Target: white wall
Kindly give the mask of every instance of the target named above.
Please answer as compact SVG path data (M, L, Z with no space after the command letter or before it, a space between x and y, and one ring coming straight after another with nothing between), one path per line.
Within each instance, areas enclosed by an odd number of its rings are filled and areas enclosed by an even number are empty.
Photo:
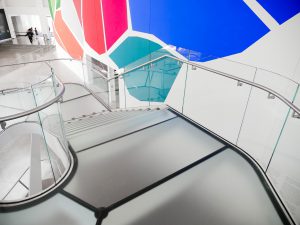
M33 28L37 28L38 32L42 30L41 29L40 17L36 15L22 15L20 16L13 16L11 17L14 27L15 32L26 32L28 28L33 27Z
M271 31L247 49L242 53L227 57L225 58L232 60L248 64L257 67L272 71L276 73L281 74L295 80L295 81L300 82L300 73L296 74L295 71L300 58L300 28L299 30L300 22L300 13L295 16L281 25L276 29Z
M296 91L297 83L292 80L300 81L300 70L299 66L300 52L300 13L285 23L270 32L243 52L223 59L218 59L199 64L239 77L252 81L262 84L278 92L291 101ZM187 77L187 86L184 103L184 113L234 143L238 141L239 130L242 122L244 111L248 100L250 88L245 85L238 87L236 83L225 78L222 78L202 70L193 70L189 69ZM243 126L242 136L238 143L247 149L251 153L255 153L252 151L263 151L263 149L258 150L257 145L262 143L267 140L273 147L279 132L286 114L286 107L278 106L278 100L273 101L274 105L267 99L267 93L258 93L254 89L250 99L250 110L257 114L256 116L247 114L247 125ZM177 93L182 93L185 83L185 73L179 73L167 99L166 103L175 108L180 109L180 97ZM266 135L257 135L254 129L262 126L262 120L265 127L274 129L265 130ZM251 144L246 140L248 135L254 135L257 142ZM265 109L266 104L269 107L276 107L277 111L272 113ZM267 159L264 158L261 162L264 166ZM258 68L263 68L274 72L271 72ZM256 123L257 127L253 127Z
M290 112L285 126L281 135L267 174L271 179L272 182L275 186L286 205L292 214L295 218L297 224L300 224L300 169L300 146L300 140L299 136L300 132L300 119L292 118L292 112ZM299 106L300 104L300 94L298 93L295 104Z
M276 189L280 194L298 224L300 224L300 162L299 145L300 119L292 118L287 106L277 99L268 99L268 93L255 88L250 89L248 85L237 86L236 82L218 76L210 72L206 72L200 69L193 70L189 67L187 74L187 80L185 84L185 72L180 72L167 98L166 103L178 110L183 106L184 114L248 152L262 167L267 173ZM278 92L292 102L299 88L300 76L300 13L283 24L272 30L242 53L200 64L249 80L253 80ZM300 108L300 93L294 103ZM185 95L183 105L181 98L186 84ZM274 156L268 168L270 160L274 151Z

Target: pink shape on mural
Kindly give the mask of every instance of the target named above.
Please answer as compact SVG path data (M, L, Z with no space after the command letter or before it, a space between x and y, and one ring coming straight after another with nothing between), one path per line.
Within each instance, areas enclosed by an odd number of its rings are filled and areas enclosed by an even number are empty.
M86 1L82 1L82 11L83 23L85 39L92 49L94 49L98 54L102 54L106 51L105 47L104 36L103 26L102 15L102 10L100 2L100 0L88 0Z
M126 0L102 0L103 13L105 29L106 41L106 46L108 50L118 39L128 28L127 15L127 5Z

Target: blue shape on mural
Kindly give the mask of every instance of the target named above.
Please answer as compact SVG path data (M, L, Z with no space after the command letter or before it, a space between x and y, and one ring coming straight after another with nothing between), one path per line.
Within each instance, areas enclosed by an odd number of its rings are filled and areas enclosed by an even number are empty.
M154 34L157 37L166 43L192 50L200 55L200 57L193 55L193 59L197 59L197 61L205 61L213 59L212 55L222 57L238 53L243 51L267 33L269 30L242 0L229 0L225 1L213 0L191 0L187 2L183 2L178 0L130 0L130 6L133 30Z
M181 63L179 63L175 60L167 58L164 58L159 61L154 63L151 67L149 66L138 69L123 75L123 78L125 82L127 89L132 96L141 101L160 102L164 102L175 80L178 73L181 68Z
M298 0L257 0L264 8L266 10L270 13L278 23L281 24L283 23L294 16L300 12L300 1Z
M209 54L207 54L190 50L183 48L177 47L176 50L178 52L182 55L188 59L192 61L200 61L198 62L208 61L219 57Z

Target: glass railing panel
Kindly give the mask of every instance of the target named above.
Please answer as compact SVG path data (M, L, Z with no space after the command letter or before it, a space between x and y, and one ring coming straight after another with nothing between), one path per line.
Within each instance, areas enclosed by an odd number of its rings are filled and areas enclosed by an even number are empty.
M165 55L172 55L168 50L169 46L167 46L167 47L159 49L150 53L150 56L151 60L156 59Z
M43 128L41 125L39 117L39 113L35 113L30 115L30 120L25 121L29 126L25 128L26 132L30 133L31 131L29 127L33 125L39 129L38 135L34 134L30 134L32 135L31 141L36 140L36 142L30 142L35 146L31 145L30 154L29 156L31 161L34 153L36 155L35 160L35 166L30 164L27 170L21 178L19 182L29 190L32 184L32 179L36 179L41 180L41 189L43 190L48 188L55 184L55 175L53 170L52 165L51 157L48 150L49 146L47 146L45 141ZM23 197L28 197L33 194L28 193L28 195ZM36 160L38 156L41 160ZM39 151L35 150L39 147ZM38 171L38 174L34 173ZM15 200L14 198L9 200Z
M152 60L151 56L149 53L148 55L141 57L138 59L125 66L124 67L124 71L127 71L136 67L142 64L149 62L151 60Z
M43 62L30 63L16 64L18 63L14 61L10 64L17 63L14 65L0 66L1 82L2 83L6 83L12 81L16 81L25 83L29 83L31 84L36 83L48 76L51 75L51 69L47 63ZM25 60L28 62L33 61L29 58ZM35 59L33 60L37 60L39 59Z
M138 59L125 66L124 65L124 70L127 71L142 64L146 63L150 61L158 58L165 55L172 55L167 49L161 48L152 52L148 52L150 53ZM166 48L168 48L167 46Z
M13 125L7 126L0 134L0 147L1 163L0 182L1 188L0 195L0 199L2 203L19 201L40 193L50 186L55 184L53 170L49 164L51 160L49 153L49 146L47 146L45 139L43 127L41 125L38 113L36 113L31 115L31 121L23 122L17 122L13 121ZM52 144L51 148L56 148Z
M119 90L119 108L121 109L125 109L126 107L126 89L125 82L122 75L118 78Z
M251 89L251 95L248 101L247 108L241 127L237 145L247 152L261 165L264 170L266 170L286 118L290 108L285 104L267 92L254 87ZM254 82L269 87L282 95L289 100L292 101L297 89L297 84L283 77L274 75L269 72L261 70L257 70Z
M168 76L168 74L161 69L160 68L157 64L161 62L158 62L153 64L150 72L150 81L148 85L149 91L149 101L150 105L158 105L162 103L165 99L168 92L165 87L164 80L166 80L166 76Z
M28 134L20 134L20 125L19 129L15 129L15 125L13 125L5 131L1 131L0 138L0 153L1 157L0 172L0 187L1 185L0 194L0 200L3 200L17 198L24 198L28 193L27 187L21 188L22 192L18 187L19 179L26 173L30 166L30 148L31 136ZM14 188L15 188L20 191L15 191ZM14 137L18 134L18 137Z
M248 97L250 92L250 86L245 84L241 86L239 82L221 76L213 72L211 72L189 65L186 83L183 113L192 119L204 126L233 143L236 142L246 106ZM253 80L254 73L252 77Z
M109 104L109 92L108 87L107 74L102 73L100 70L94 68L92 63L91 62L87 62L87 65L85 73L85 85L92 91L107 105Z
M47 62L51 67L53 69L54 73L59 75L60 80L65 83L71 82L75 83L84 84L85 77L86 71L86 65L83 64L82 61L74 60L69 59L71 60L55 60L51 61L51 60Z
M182 113L183 107L184 98L185 90L185 85L189 68L187 64L183 63L182 65L181 63L181 67L173 83L174 84L170 84L172 89L171 90L168 94L166 98L165 103L178 111ZM175 90L177 91L172 91Z
M270 162L267 172L268 177L270 178L272 183L277 190L281 198L296 221L300 221L299 205L300 199L299 193L300 189L300 166L299 162L300 158L300 153L299 149L300 143L299 135L300 125L300 118L293 118L293 112L294 111L290 110L283 127L279 135L278 141L274 149L272 160ZM300 97L299 88L298 88L294 103L295 105L300 106Z
M151 77L149 85L150 92L149 97L150 104L151 106L155 106L163 104L166 100L167 96L168 96L177 76L178 76L180 70L182 65L182 63L178 62L178 61L171 58L164 58L151 64Z
M5 74L9 74L16 70L22 70L25 65L26 64L13 65L9 65L7 64L11 64L16 63L16 60L15 59L10 61L10 60L5 59L1 59L0 62L0 73L4 75ZM7 66L3 66L3 65L7 65Z
M122 77L125 87L123 91L124 91L125 98L126 108L147 107L149 107L149 102L150 90L149 86L152 72L150 66L145 66L125 74Z
M46 126L48 121L46 120L49 114L54 114L52 105L45 109L40 111L36 113L36 119L41 128L40 137L39 136L40 142L42 142L44 147L43 149L43 159L44 157L43 163L41 163L41 169L40 174L37 174L37 178L39 176L43 177L47 176L47 181L45 186L49 187L50 186L55 185L56 181L59 176L57 169L55 167L55 156L53 153L53 146L55 146L54 142L50 143L51 138L51 134L49 134L49 131ZM40 83L36 85L32 85L34 95L34 99L36 103L36 107L43 104L43 100L49 96L49 94L54 96L56 94L53 81L50 83L49 81L45 81L45 83ZM35 150L36 146L32 146L32 152L34 151L38 154L41 158L42 154L36 150ZM31 168L35 175L36 168ZM32 175L29 180L32 180ZM50 85L50 90L48 89Z
M36 103L37 106L40 106L54 98L56 95L55 89L52 76L49 77L49 78L43 81L33 85L31 87L34 93L34 96Z
M85 88L78 84L64 84L65 88L65 91L63 97L63 101L69 101L73 99L79 98L85 96L90 95L90 94Z
M15 89L6 88L5 87L6 91L0 92L0 117L8 116L14 114L15 114L29 110L35 107L35 104L33 98L33 94L31 88L25 87L18 87ZM7 85L3 85L1 86L6 86L7 88Z
M108 93L109 107L112 109L116 109L120 108L120 78L114 78L116 79L112 79L106 82L108 82Z
M28 114L14 119L10 118L5 118L2 116L13 116L15 112L9 115L0 115L1 119L4 120L1 124L0 139L0 153L1 157L0 174L0 184L1 188L0 195L0 202L6 204L15 203L32 197L40 194L57 184L66 174L69 170L72 160L68 150L59 109L59 103L55 103L37 112L33 113L29 111L46 104L53 100L57 95L61 93L63 86L57 82L54 76L50 77L32 85L30 88L11 90L0 96L4 102L10 103L11 102L18 103L18 100L22 105L23 112ZM28 103L30 101L30 108Z
M199 63L199 64L218 71L232 75L238 77L251 81L253 81L253 78L256 71L256 68L248 65L236 62L229 60L225 60L221 58L218 58L218 59L207 61Z
M65 135L64 137L63 122L59 109L59 103L55 103L37 113L38 117L38 121L41 125L47 153L49 158L48 167L50 166L54 177L54 181L58 180L69 166L70 159L65 156L68 156L66 149L67 149L67 145ZM59 92L62 87L57 84L59 84L55 78L55 76L51 76L49 79L44 82L32 86L34 94L34 98L36 102L37 106L46 102L54 98Z

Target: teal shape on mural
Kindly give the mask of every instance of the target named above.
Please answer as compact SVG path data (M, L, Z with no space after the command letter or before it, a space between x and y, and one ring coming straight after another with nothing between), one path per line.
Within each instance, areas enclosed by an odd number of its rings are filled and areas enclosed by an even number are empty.
M130 94L137 99L141 101L158 102L164 102L181 68L181 63L176 60L168 58L164 58L148 66L143 67L123 75L124 81L127 89Z
M158 44L147 39L142 38L138 37L128 37L125 41L120 44L110 55L110 57L116 64L119 68L123 68L143 58L143 59L147 56L151 57L150 56L151 53L156 51L162 48L162 46ZM150 58L147 58L146 61L150 61Z

